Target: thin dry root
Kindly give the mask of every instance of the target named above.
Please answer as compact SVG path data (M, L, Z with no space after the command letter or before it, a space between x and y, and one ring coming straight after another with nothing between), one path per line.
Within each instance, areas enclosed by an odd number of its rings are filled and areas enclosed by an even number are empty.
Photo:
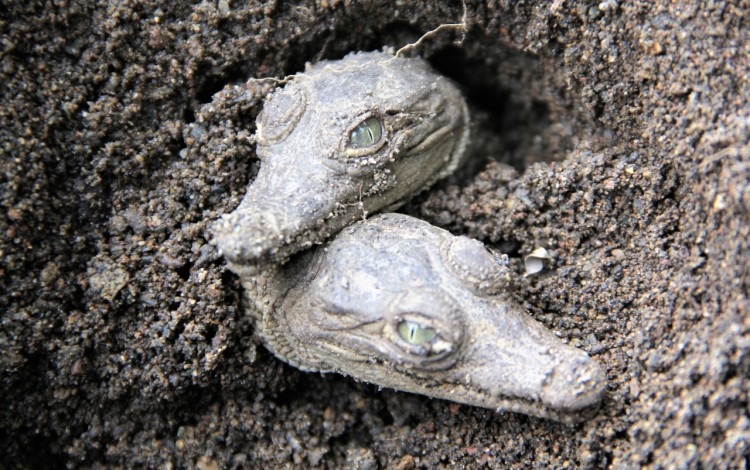
M408 44L402 47L395 53L395 57L399 57L400 53L405 53L418 46L425 40L444 29L460 30L462 34L461 39L456 43L463 44L467 30L467 7L465 2L462 2L463 6L463 15L460 23L446 24L442 24L421 36L415 43Z
M398 57L403 53L405 53L419 46L422 42L443 30L461 30L461 38L456 44L462 44L465 39L466 33L468 29L467 22L467 7L465 1L462 2L463 10L462 18L460 23L442 24L434 29L427 32L423 35L414 43L407 44L395 52L394 58ZM247 81L257 83L257 82L270 81L277 85L283 85L293 78L304 75L304 73L286 76L280 79L274 77L252 78Z

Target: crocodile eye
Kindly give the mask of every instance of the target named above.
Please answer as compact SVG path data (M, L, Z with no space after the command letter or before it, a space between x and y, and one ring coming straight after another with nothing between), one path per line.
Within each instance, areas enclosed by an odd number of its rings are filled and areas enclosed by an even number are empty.
M369 117L359 124L351 131L349 141L347 147L353 149L362 149L371 147L379 143L383 135L383 126L381 120L375 117Z
M398 326L398 332L400 337L409 344L416 345L421 345L431 341L437 336L436 332L433 328L424 327L416 323L409 321L401 321Z

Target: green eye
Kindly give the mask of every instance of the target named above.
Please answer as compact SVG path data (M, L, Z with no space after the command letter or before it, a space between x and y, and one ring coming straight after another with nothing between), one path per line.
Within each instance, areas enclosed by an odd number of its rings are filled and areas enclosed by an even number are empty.
M398 332L401 338L411 345L420 345L432 341L436 336L436 332L433 328L424 327L416 323L408 321L401 321L398 326Z
M376 144L381 140L383 133L383 129L381 121L375 117L370 117L362 122L351 132L348 147L354 149L369 148Z

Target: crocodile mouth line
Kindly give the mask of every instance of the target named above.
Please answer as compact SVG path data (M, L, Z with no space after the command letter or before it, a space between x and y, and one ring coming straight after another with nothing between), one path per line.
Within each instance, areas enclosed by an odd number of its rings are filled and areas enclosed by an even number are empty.
M411 154L422 153L431 149L446 139L452 134L456 127L456 123L449 123L437 129L415 145L409 148L406 153Z
M540 399L535 399L494 391L482 386L471 387L458 381L447 384L439 384L436 388L447 390L451 387L455 387L452 391L448 391L449 395L442 398L473 406L477 406L492 409L497 413L513 412L523 414L543 419L551 419L567 425L572 425L583 421L597 410L601 406L598 402L576 409L566 409L554 407Z

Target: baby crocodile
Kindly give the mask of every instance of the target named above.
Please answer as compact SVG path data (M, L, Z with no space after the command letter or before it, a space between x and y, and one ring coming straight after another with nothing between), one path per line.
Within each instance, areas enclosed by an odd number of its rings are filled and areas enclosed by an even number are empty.
M584 352L565 344L532 318L512 299L507 290L508 275L507 258L490 252L478 241L451 233L409 216L391 213L358 222L340 232L328 245L297 255L286 265L274 266L254 276L231 262L229 266L240 274L246 293L246 305L266 346L279 358L303 370L340 373L386 387L477 406L529 414L568 423L580 421L597 408L605 390L606 380L601 367Z
M452 82L436 73L421 59L395 57L385 52L353 53L342 60L320 62L294 78L268 98L257 120L257 154L261 162L260 170L239 207L215 226L215 239L223 255L233 263L247 266L284 263L294 253L323 242L340 230L370 212L394 209L438 179L451 173L460 164L468 134L468 112L462 95Z

